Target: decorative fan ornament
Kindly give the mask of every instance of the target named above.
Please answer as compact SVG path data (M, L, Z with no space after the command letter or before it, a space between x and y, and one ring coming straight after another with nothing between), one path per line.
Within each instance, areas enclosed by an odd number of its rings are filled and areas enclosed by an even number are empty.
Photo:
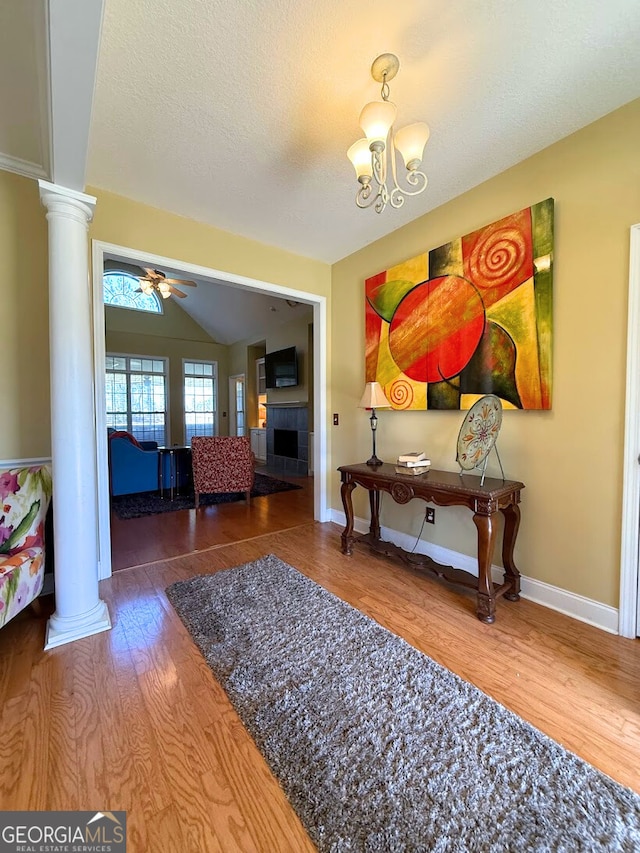
M144 268L145 275L139 277L140 283L140 291L149 294L155 290L165 299L172 295L180 298L184 298L188 295L173 285L178 284L182 286L198 287L194 281L168 278L161 271L148 268Z
M495 445L502 423L502 405L500 399L494 395L486 395L477 401L466 414L460 429L458 438L456 459L462 471L466 471L482 467L481 486L484 481L489 452L495 448L502 471L502 464Z

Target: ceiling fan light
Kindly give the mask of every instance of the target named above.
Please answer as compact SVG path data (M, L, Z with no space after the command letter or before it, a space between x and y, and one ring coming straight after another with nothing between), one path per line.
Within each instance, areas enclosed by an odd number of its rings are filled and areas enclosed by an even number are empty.
M353 166L356 172L356 176L362 184L364 178L369 180L372 176L372 162L368 139L364 138L354 143L347 151L347 155Z
M140 283L142 292L146 295L150 295L153 291L153 287L151 283L145 281L141 281Z
M425 147L430 135L430 130L427 124L423 122L417 122L401 129L394 135L394 145L403 158L405 165L408 170L412 170L417 169L421 162L423 157Z
M395 104L389 101L375 101L367 104L362 110L360 114L359 123L367 138L370 143L377 140L385 141L389 131L395 120L397 111Z
M168 298L171 294L170 286L165 282L160 282L158 285L158 289L163 297L164 298Z

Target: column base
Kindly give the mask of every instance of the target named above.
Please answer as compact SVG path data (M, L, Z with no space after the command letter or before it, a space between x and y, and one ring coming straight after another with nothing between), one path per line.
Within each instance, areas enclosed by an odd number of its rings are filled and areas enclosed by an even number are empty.
M112 627L108 609L106 603L100 600L95 608L79 617L67 618L58 616L54 613L48 621L47 625L44 649L46 651L64 644L108 630Z

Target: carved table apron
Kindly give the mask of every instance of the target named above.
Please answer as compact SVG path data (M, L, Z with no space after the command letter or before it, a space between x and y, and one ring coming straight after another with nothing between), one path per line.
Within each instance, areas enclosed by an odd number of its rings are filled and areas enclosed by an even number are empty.
M477 591L477 616L482 622L492 623L495 619L496 599L501 596L516 602L520 596L520 574L515 565L513 555L520 519L520 493L524 486L522 482L488 478L480 486L480 476L433 470L421 475L397 474L394 465L385 464L375 467L363 463L338 467L342 478L341 494L347 523L341 536L343 553L351 556L354 542L361 542L379 553L398 558L415 569L429 571L451 582L469 587ZM379 515L381 492L388 492L396 503L405 504L415 497L442 506L465 506L473 512L473 520L477 529L477 546L478 578L462 570L440 565L426 555L407 552L395 545L381 539ZM370 531L364 536L353 535L354 517L352 501L352 493L357 484L368 490L370 506ZM496 534L496 516L500 511L504 518L502 553L505 581L500 585L494 585L491 579L491 570Z

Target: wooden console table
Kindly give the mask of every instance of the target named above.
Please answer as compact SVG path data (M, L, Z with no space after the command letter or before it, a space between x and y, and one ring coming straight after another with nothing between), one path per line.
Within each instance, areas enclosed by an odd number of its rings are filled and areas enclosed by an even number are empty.
M477 593L477 616L481 621L489 623L495 621L496 598L503 596L510 601L518 601L520 590L520 574L515 565L513 555L520 519L520 493L524 486L522 482L488 478L480 486L480 476L433 470L421 475L409 475L396 473L394 465L385 464L375 467L363 463L338 467L342 478L341 493L346 519L346 525L342 534L342 552L351 556L354 542L361 542L379 553L398 558L415 569L429 571L451 582L473 588ZM380 538L379 515L381 492L388 492L396 503L405 504L415 497L440 506L464 506L471 510L477 530L478 578L462 570L440 565L426 555L410 553ZM353 533L354 518L351 492L359 485L368 490L371 516L369 533L361 536ZM495 522L498 511L504 516L502 556L505 573L503 584L495 586L490 578L496 534Z

